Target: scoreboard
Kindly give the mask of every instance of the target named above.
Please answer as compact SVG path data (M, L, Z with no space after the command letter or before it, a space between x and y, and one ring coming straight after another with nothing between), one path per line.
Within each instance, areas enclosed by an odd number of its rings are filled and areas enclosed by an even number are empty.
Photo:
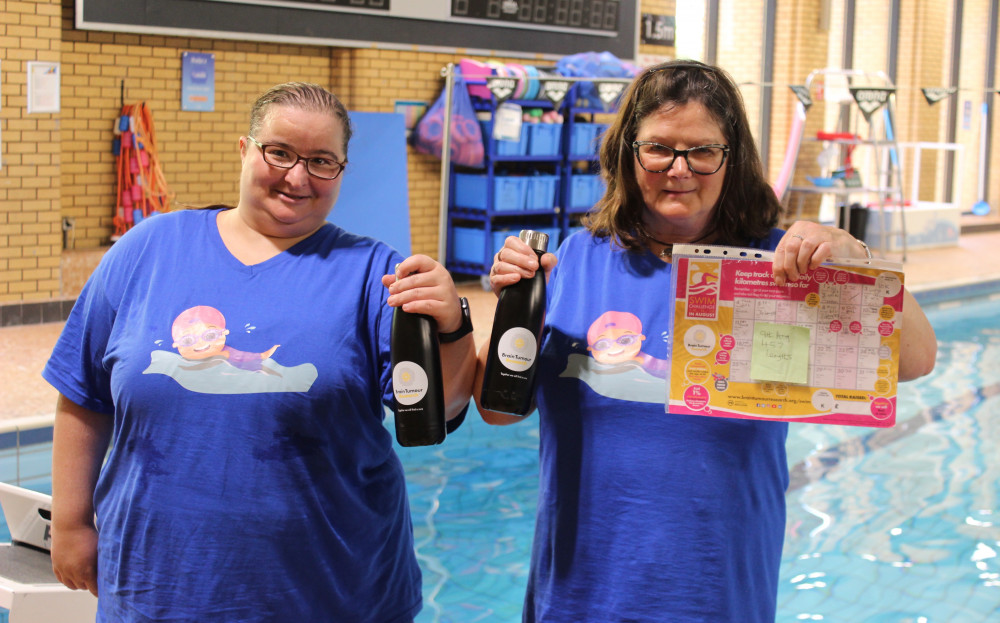
M129 0L76 0L76 27L80 29L253 40L341 46L403 48L459 48L470 52L506 52L515 55L566 55L589 51L608 51L623 59L634 59L637 49L638 0Z

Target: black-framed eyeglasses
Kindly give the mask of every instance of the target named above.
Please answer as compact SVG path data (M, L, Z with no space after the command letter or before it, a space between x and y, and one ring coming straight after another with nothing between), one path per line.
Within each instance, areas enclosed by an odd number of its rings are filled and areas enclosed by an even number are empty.
M277 168L292 169L300 160L304 162L307 172L314 177L326 180L334 180L341 174L348 161L339 162L331 158L318 156L310 157L304 157L282 146L270 144L263 144L253 137L246 137L260 149L264 162Z
M721 144L711 144L694 147L684 150L679 150L653 141L633 141L632 147L641 167L649 173L662 173L668 171L673 165L678 156L683 156L689 169L694 173L701 175L711 175L721 169L729 153L729 147Z

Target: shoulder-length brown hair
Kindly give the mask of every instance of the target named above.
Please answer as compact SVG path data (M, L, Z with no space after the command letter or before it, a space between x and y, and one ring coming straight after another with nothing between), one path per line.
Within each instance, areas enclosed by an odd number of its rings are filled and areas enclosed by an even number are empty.
M776 196L763 174L761 160L752 135L740 92L733 80L724 70L695 61L675 60L645 69L630 85L623 96L616 117L606 132L599 153L601 172L607 187L605 194L583 221L595 236L611 238L613 242L626 249L637 251L645 248L650 237L642 218L645 207L636 178L636 162L632 147L640 122L666 104L679 105L697 101L706 108L722 129L729 150L723 187L709 226L716 242L733 245L744 245L752 239L764 238L777 223L781 208Z

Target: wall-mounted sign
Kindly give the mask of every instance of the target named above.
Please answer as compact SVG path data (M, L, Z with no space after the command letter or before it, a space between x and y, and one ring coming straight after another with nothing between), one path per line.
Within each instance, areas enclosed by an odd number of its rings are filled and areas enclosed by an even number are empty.
M215 82L214 77L214 53L182 52L182 104L181 109L185 111L214 111Z
M660 15L643 13L641 17L640 26L640 39L641 43L646 44L669 46L675 46L675 17L672 15Z
M28 61L27 66L28 79L27 84L27 110L28 114L39 113L60 113L60 62L42 62Z
M413 101L397 100L394 104L394 112L403 116L404 120L404 127L406 132L406 136L409 137L411 132L419 120L425 113L429 106L428 102L422 101Z

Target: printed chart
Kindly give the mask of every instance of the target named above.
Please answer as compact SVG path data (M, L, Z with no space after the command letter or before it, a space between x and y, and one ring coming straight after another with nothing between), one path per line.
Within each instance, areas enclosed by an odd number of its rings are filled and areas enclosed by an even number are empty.
M841 260L828 262L783 287L775 284L771 274L772 253L750 249L685 245L674 248L673 301L671 369L667 379L667 412L723 417L881 427L891 427L895 424L900 336L902 325L903 275L900 264L876 260Z

